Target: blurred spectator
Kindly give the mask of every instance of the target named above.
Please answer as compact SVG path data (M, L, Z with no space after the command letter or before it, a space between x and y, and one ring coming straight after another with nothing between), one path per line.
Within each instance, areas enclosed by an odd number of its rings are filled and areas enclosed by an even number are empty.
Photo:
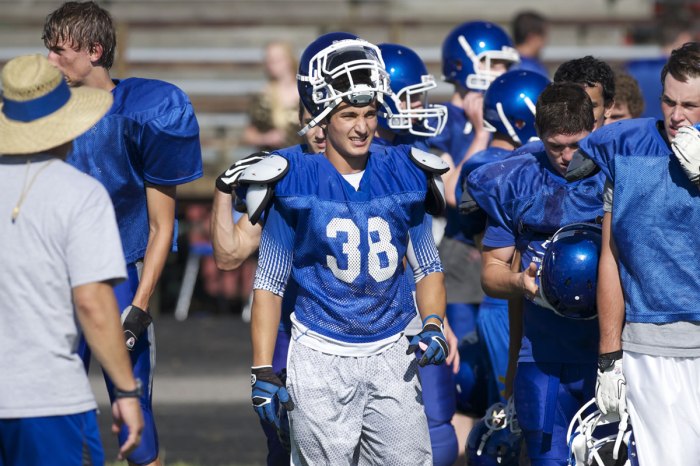
M691 21L677 17L662 19L656 29L656 39L661 48L662 55L656 58L634 60L627 63L625 67L626 72L636 79L643 95L645 107L641 117L653 117L657 119L664 119L659 105L662 92L662 84L660 79L661 71L672 51L687 42L693 41L693 25Z
M520 56L520 63L515 65L512 69L516 69L532 71L536 72L548 77L548 72L540 60L540 54L547 42L548 36L548 24L546 18L539 14L533 11L522 11L515 16L512 22L512 33L515 46Z
M615 99L613 108L610 116L605 119L605 125L613 122L626 119L639 118L642 114L644 110L644 100L637 82L632 76L622 72L615 73Z
M249 111L249 123L243 134L242 143L264 150L271 150L299 144L301 140L296 133L298 129L298 119L297 114L299 98L296 81L296 63L291 46L285 42L273 41L266 46L264 63L266 76L268 81L262 93L253 98Z

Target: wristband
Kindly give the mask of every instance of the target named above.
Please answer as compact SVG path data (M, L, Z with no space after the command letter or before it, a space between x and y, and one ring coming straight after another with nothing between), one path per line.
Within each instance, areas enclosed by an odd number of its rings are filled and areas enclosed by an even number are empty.
M614 352L600 354L598 358L598 368L602 373L614 365L615 361L622 359L623 355L623 350L619 350Z
M130 398L140 398L143 393L142 385L140 379L136 379L136 388L132 390L122 390L115 386L114 387L114 395L115 399Z
M439 320L441 326L443 323L444 319L439 316L440 315L435 314L431 314L422 319L422 324L425 326L426 321L431 318L435 318L435 319Z

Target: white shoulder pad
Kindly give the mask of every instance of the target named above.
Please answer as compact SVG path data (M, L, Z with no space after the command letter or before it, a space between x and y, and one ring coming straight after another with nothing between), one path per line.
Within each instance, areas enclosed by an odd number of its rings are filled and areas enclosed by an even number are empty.
M278 155L273 154L246 168L239 178L239 182L245 184L261 184L272 183L279 180L287 173L289 165L288 161L284 158Z
M240 183L249 185L245 197L245 202L250 222L255 225L267 208L272 198L274 191L273 187L275 182L284 177L288 171L289 167L289 162L284 158L275 154L266 157L259 162L246 168L239 179Z
M410 153L410 159L421 169L430 173L437 174L441 174L446 173L449 169L448 164L440 157L434 154L412 147Z

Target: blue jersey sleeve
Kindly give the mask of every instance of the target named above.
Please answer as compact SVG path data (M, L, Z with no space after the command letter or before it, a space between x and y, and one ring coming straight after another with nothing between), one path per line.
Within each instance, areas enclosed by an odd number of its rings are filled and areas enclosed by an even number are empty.
M282 215L274 205L268 213L260 241L258 267L253 288L266 290L283 297L292 266L294 243L294 231L287 218Z
M188 101L182 105L170 108L164 113L146 122L143 126L141 134L141 140L144 174L144 178L147 182L157 185L176 185L186 183L202 176L202 162L198 123L191 105Z
M492 222L487 218L485 231L482 243L485 246L492 248L498 248L514 246L515 244L515 237L513 232L506 228Z
M414 278L416 282L430 274L443 271L439 256L432 233L432 216L425 214L422 221L409 227L409 235L411 242L412 251L408 251L409 257L412 253L415 258L415 263L410 263L414 270Z

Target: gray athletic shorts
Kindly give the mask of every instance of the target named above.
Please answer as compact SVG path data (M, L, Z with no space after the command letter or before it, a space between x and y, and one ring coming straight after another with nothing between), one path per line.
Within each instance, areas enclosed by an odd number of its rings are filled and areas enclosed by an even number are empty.
M298 343L291 342L287 371L287 387L296 407L289 414L290 422L293 465L432 465L432 453L415 355L405 355L409 342L403 337L387 350L379 354L365 357L346 357L322 353Z

